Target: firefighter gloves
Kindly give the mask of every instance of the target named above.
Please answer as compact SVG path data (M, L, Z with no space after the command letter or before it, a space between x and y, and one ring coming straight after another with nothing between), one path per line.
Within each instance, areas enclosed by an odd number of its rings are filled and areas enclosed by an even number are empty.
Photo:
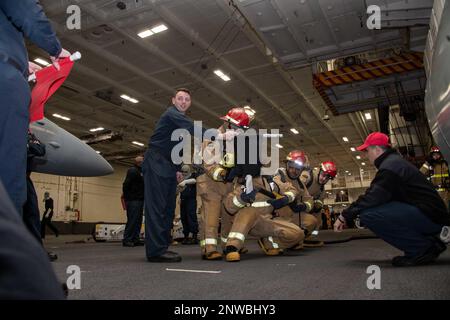
M288 196L284 196L281 198L277 199L273 199L267 200L268 203L272 205L274 209L279 209L289 204L289 200L290 201Z

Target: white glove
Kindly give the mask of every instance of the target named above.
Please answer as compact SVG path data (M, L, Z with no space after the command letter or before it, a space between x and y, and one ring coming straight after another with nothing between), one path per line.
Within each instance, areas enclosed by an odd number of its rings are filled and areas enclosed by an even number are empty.
M29 74L32 74L42 69L42 67L30 61L29 60L28 65Z
M72 56L71 55L70 52L63 48L61 51L61 53L56 57L51 56L50 58L52 62L52 65L58 70L60 70L59 59Z
M196 184L196 179L192 178L190 179L188 179L184 180L178 184L178 187L184 187L185 185Z

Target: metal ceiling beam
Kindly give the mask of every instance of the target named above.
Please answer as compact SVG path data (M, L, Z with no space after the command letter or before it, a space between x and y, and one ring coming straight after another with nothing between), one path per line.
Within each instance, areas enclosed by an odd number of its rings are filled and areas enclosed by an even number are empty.
M292 79L293 78L290 73L283 70L277 65L277 69L284 79L289 85L298 95L305 103L308 108L315 116L318 122L322 124L329 132L335 139L336 141L352 159L355 164L359 167L359 163L355 159L349 150L348 144L346 145L340 141L342 137L338 137L333 129L328 122L326 122L322 119L322 115L317 111L313 104L303 91ZM358 130L356 127L354 129Z
M359 123L357 123L354 117L355 116L353 113L349 113L348 116L352 123L355 128L357 128L358 135L359 135L362 141L364 141L368 134L367 130L368 129L363 127ZM361 133L361 130L362 130L365 132L363 132L364 134ZM362 127L362 128L360 130L360 127Z
M286 27L292 36L295 40L297 45L304 56L307 61L309 58L308 52L306 48L305 43L299 39L294 31L290 28L288 23L283 18L281 11L275 1L271 0L269 0L269 2L272 6L277 14L280 20L282 20L286 26ZM250 20L249 22L247 19L247 23L251 26ZM233 0L231 1L234 2Z
M115 132L111 131L111 132L102 133L97 135L95 135L88 137L84 136L79 138L88 145L97 144L102 142L111 141L122 140L122 134Z
M316 3L323 18L326 22L330 33L340 53L341 49L341 46L337 37L334 31L330 21L329 21L328 17L325 13L321 5L320 1L317 1Z
M108 110L103 110L90 105L62 97L61 95L55 96L55 100L50 101L50 105L54 104L57 105L63 103L72 104L80 106L84 106L93 109L93 114L106 115L112 115ZM146 130L150 130L150 121L145 121L145 123L131 122L120 117L118 118L113 118L118 122L123 123L131 127L139 128L144 131ZM98 124L106 125L107 129L120 129L123 125L118 125L106 120L106 117L99 121L95 121L96 124L93 126L98 126ZM81 92L82 94L84 90L89 91L83 88L84 89L79 90L81 88L70 82L70 80L66 80L65 83L71 87L75 87ZM120 107L116 105L106 102L111 106L107 106L107 108L110 108L122 110L127 110L127 108ZM91 120L86 119L86 115L82 115L83 119L82 121L84 126ZM103 102L104 101L96 97L92 97L99 100ZM86 134L90 131L86 130Z
M285 81L291 88L305 103L308 107L313 113L321 124L325 127L341 146L348 155L349 153L346 149L341 143L339 139L333 131L328 124L324 123L322 116L317 113L317 111L302 91L292 80L292 76L287 74L280 66L275 66L275 68ZM270 104L277 108L280 113L287 122L294 127L299 129L303 136L314 143L323 153L327 155L332 159L338 163L341 162L335 160L335 157L331 154L323 147L313 138L308 136L308 133L302 128L298 127L296 123L292 121L292 117L288 114L279 106L272 102L270 98L266 97L264 93L261 92L261 96L265 98L266 101L270 101ZM243 30L250 39L261 49L265 48L265 44L260 37L251 30L250 31L243 28ZM359 168L359 163L350 155L353 161Z
M110 23L109 26L116 32L128 40L151 54L153 54L167 63L174 66L180 71L196 80L209 90L232 105L236 105L237 101L225 94L220 90L211 85L201 77L194 73L186 67L178 62L167 53L162 51L155 45L148 41L144 41L141 39L137 39L135 34L132 36L115 25L115 23ZM149 75L120 58L119 64L128 69L129 69L168 91L172 94L174 89L163 82ZM91 4L82 4L79 0L75 0L80 6L80 7L102 23L103 17L95 11L95 6ZM199 102L194 103L206 113L217 118L218 115L210 110L211 109ZM102 53L108 54L109 58L113 60L116 56L109 53L102 49Z
M263 99L267 104L281 112L284 119L295 126L289 116L283 113L282 109L261 90L257 87L237 69L222 55L215 50L203 39L196 33L192 32L191 28L164 6L155 6L154 10L166 21L178 31L192 41L195 41L203 50L207 50L209 54L219 59L220 57L220 62L226 69L229 72L240 80L249 88ZM270 128L270 126L260 119L256 119L263 127ZM297 147L299 146L290 141L291 147Z

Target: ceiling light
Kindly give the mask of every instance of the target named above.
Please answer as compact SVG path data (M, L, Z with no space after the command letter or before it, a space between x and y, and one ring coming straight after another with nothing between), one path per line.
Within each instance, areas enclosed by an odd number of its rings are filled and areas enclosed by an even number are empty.
M101 154L101 152L96 150L97 155L98 154Z
M136 99L128 96L129 95L122 94L120 97L125 100L129 101L133 103L137 103L140 102Z
M166 25L162 24L160 25L159 25L151 29L152 32L156 34L157 33L159 33L163 31L168 30L168 27Z
M35 61L33 62L35 62L44 66L48 66L51 64L45 60L41 58L37 58L33 60Z
M356 160L357 158L358 160L362 158L360 156L356 156Z
M214 73L224 81L230 81L231 79L230 77L226 75L220 70L215 70Z
M299 134L298 130L294 129L296 128L292 128L290 129L292 133L293 132L295 134Z
M70 121L71 119L65 116L63 116L59 114L55 114L57 113L53 114L54 117L62 119L66 121Z
M314 167L314 170L318 170L318 168L316 167Z
M137 145L143 147L144 145L145 144L135 141L133 141L132 144Z
M148 29L147 29L143 31L139 33L138 32L138 36L141 38L145 38L150 36L154 34L154 32Z
M349 149L353 152L355 152L357 150L353 147L352 147Z
M365 162L362 162L361 165L365 166L366 165Z
M276 147L281 148L283 148L283 146L279 144L276 144Z
M99 127L97 128L93 128L88 131L92 132L101 131L105 129L103 127Z
M346 170L345 173L348 173L350 171Z
M365 113L365 117L367 120L371 120L372 118L370 113Z
M344 137L342 138L344 142L348 142L349 141L347 137Z

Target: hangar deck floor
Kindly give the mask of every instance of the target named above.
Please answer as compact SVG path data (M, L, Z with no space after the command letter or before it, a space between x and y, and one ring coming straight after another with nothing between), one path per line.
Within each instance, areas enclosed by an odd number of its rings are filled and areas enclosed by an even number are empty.
M171 246L171 250L179 252L183 258L182 263L148 263L145 258L144 247L124 248L120 242L95 243L91 241L81 242L89 236L77 235L70 235L57 238L51 237L45 241L46 248L58 254L59 259L52 264L61 282L67 279L66 269L70 265L78 265L81 270L81 290L70 290L69 299L143 299L184 300L273 299L293 300L304 299L450 299L450 249L443 253L434 265L405 268L396 268L391 266L390 259L401 252L379 239L367 239L327 245L321 248L306 248L299 253L274 257L264 256L255 241L248 241L249 253L242 256L241 262L233 263L222 261L204 261L200 259L199 247L190 245ZM378 265L381 270L381 289L368 290L367 283L369 276L366 269L371 265ZM321 236L327 239L347 237L352 234L365 235L367 231L349 231L337 236L332 231L321 231ZM214 273L172 271L167 269L218 271Z

